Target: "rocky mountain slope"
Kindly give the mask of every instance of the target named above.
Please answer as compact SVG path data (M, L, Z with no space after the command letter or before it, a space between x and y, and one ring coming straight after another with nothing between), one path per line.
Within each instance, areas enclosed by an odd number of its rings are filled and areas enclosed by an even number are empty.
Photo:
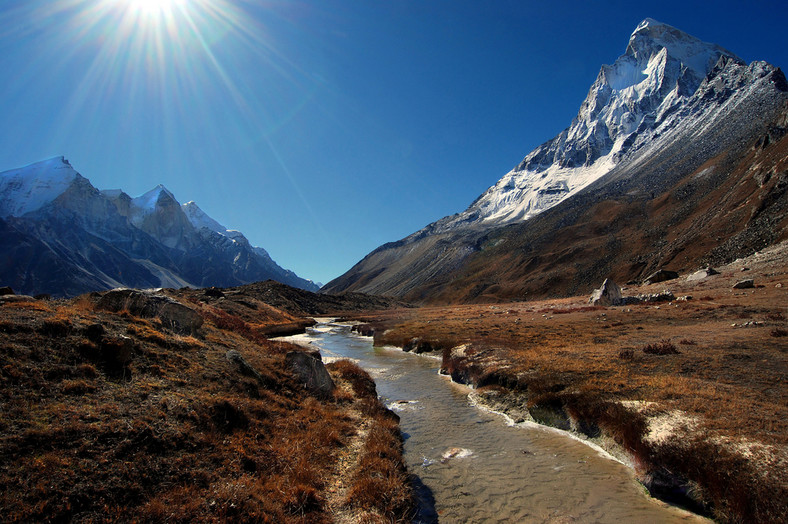
M404 239L377 248L344 275L324 286L326 292L356 291L404 297L409 300L468 301L584 292L610 274L623 281L643 278L648 271L668 264L687 271L706 261L728 261L786 237L786 144L783 139L788 125L788 83L780 69L761 61L748 65L724 48L703 42L668 25L647 18L632 33L625 52L614 64L603 66L573 122L565 131L528 154L523 161L461 213L439 220Z
M61 156L18 169L0 173L0 243L4 255L0 261L0 282L26 294L48 293L57 296L72 296L83 292L123 286L140 288L230 286L271 279L304 289L317 290L316 285L277 265L264 249L252 246L242 233L228 229L209 217L193 202L181 205L169 191L161 185L135 199L120 190L99 191Z

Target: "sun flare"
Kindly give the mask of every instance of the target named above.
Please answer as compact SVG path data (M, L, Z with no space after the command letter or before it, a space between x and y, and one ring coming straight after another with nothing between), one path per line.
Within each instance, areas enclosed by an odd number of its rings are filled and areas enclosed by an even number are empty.
M140 14L151 16L159 16L169 12L175 8L182 7L186 4L187 0L121 0L127 4L127 7L135 11Z

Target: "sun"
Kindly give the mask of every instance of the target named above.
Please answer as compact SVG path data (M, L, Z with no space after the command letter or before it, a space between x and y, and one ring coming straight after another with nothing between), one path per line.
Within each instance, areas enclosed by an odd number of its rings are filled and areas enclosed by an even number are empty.
M158 17L169 14L175 9L184 7L188 0L121 0L125 3L127 8L141 15L152 17Z

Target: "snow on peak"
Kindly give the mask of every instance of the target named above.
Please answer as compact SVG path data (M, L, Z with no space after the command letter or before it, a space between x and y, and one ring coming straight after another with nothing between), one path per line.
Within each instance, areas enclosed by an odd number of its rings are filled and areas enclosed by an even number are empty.
M190 201L182 205L184 212L192 225L198 230L205 228L209 229L211 231L224 235L226 234L227 228L220 224L215 220L210 217L193 201Z
M610 172L626 154L647 143L660 134L659 130L670 129L680 109L686 106L723 55L741 64L740 59L720 46L702 41L669 25L647 18L640 23L630 37L625 53L611 65L603 65L571 125L554 138L529 153L522 162L483 194L462 213L439 223L439 229L448 229L465 224L501 224L527 219L559 203Z
M692 70L700 79L704 78L716 62L720 55L725 55L739 59L735 55L718 45L705 42L674 27L647 17L640 23L632 34L623 57L633 57L641 64L648 61L653 56L665 49L668 56L678 61L686 67Z
M172 193L161 184L158 184L155 188L136 198L132 199L133 205L143 211L149 212L155 210L157 203L161 200L170 200L177 203L177 201Z
M21 216L39 209L54 200L69 188L72 183L80 176L63 156L58 156L46 160L34 163L24 167L0 173L0 217Z
M240 231L228 229L209 216L194 202L190 201L182 205L182 208L191 225L198 231L205 229L216 233L230 240L234 243L243 244L249 244L248 239ZM267 252L261 248L252 247L253 251L259 249L268 257Z

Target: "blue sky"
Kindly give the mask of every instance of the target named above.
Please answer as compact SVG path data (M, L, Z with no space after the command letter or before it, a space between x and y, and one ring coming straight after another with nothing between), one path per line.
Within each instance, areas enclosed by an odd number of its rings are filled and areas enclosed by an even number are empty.
M404 237L438 218L461 211L533 149L569 125L602 63L612 63L625 49L629 35L643 18L651 17L727 48L747 61L762 60L788 67L788 48L784 41L788 11L785 2L660 2L647 8L636 2L429 1L139 0L3 0L0 4L0 127L0 171L62 154L99 189L121 188L136 197L162 182L182 202L193 200L216 221L245 233L252 243L266 248L278 263L306 278L325 282L341 274L378 245Z

